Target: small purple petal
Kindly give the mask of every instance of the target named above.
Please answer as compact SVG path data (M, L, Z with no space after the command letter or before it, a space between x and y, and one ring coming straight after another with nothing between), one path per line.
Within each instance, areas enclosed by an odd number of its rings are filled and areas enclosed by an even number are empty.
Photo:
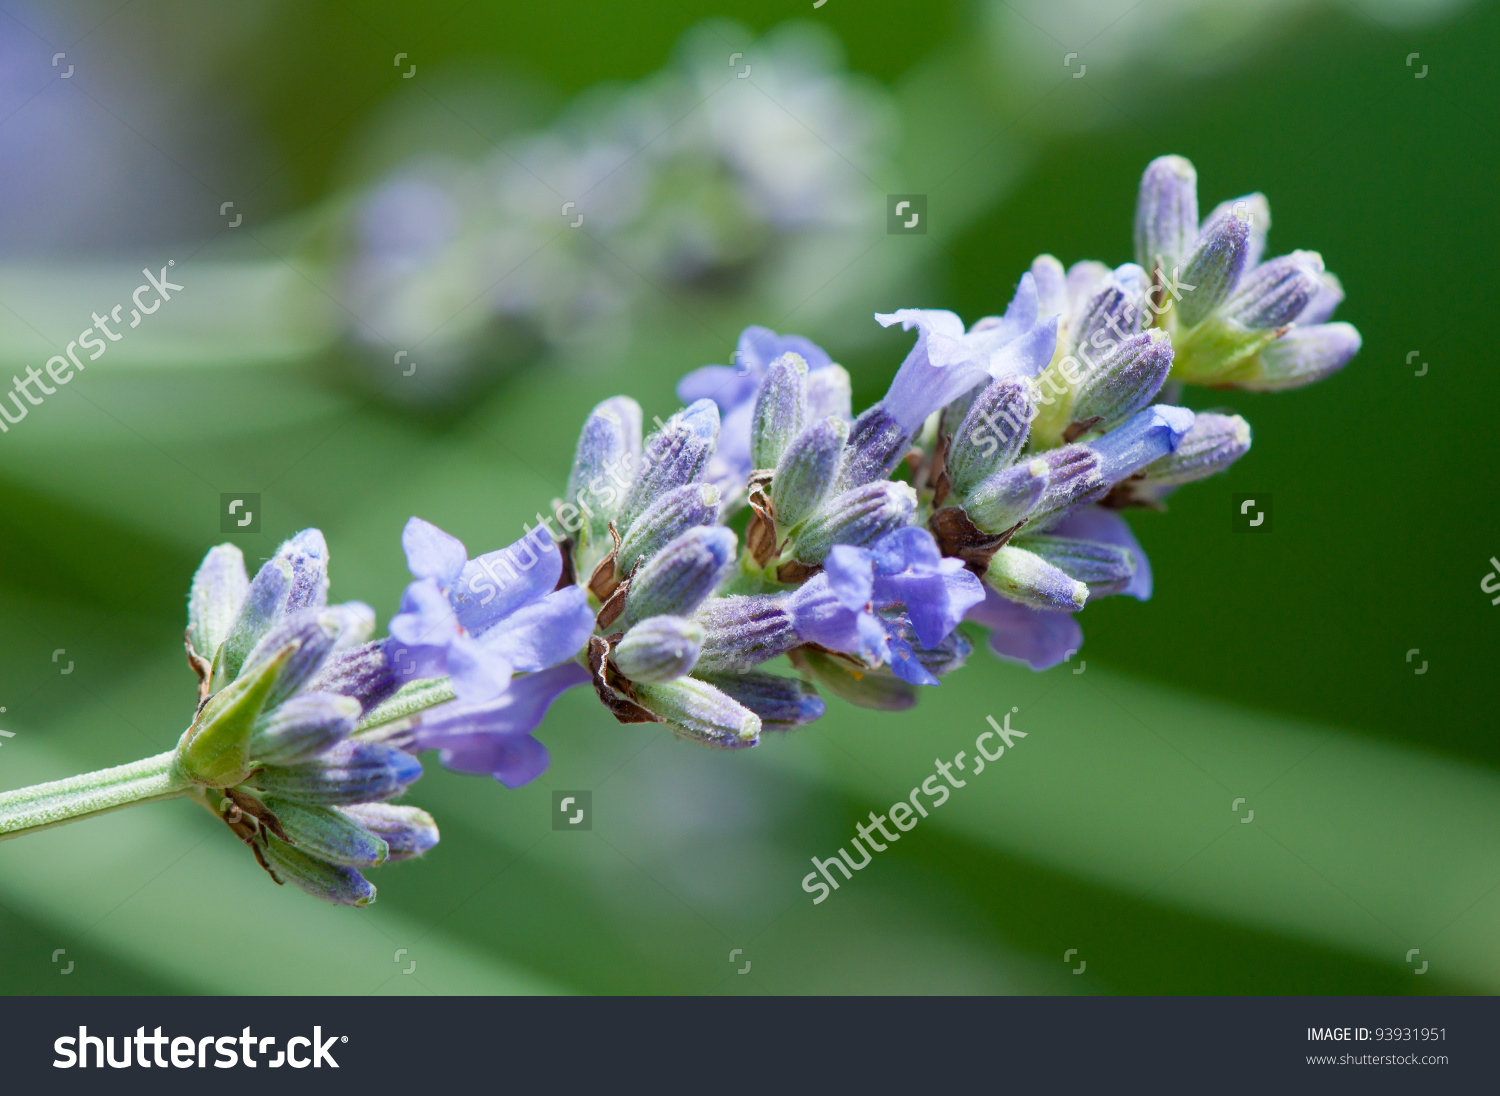
M493 628L480 639L481 646L492 655L499 655L517 672L539 671L570 659L586 644L595 627L595 615L588 603L587 591L574 584L554 592L512 614L501 627Z
M993 653L1004 659L1029 665L1033 670L1040 671L1063 662L1082 647L1082 631L1073 615L1065 612L1033 609L1013 602L987 588L985 602L971 609L967 618L991 629L989 642Z
M505 693L511 681L513 669L510 663L501 655L487 651L471 636L459 634L449 644L446 658L448 671L456 697L467 703L479 703L491 700Z
M434 578L441 587L451 587L457 579L467 560L467 552L462 542L429 522L414 516L407 523L402 534L402 545L405 552L409 569L416 578Z
M480 635L523 606L540 599L556 587L562 568L561 554L546 526L540 524L506 548L482 555L464 565L458 580L449 592L461 624L474 635Z
M870 554L862 549L847 545L836 545L830 551L824 562L824 569L831 590L845 608L855 611L863 610L870 603L873 579Z

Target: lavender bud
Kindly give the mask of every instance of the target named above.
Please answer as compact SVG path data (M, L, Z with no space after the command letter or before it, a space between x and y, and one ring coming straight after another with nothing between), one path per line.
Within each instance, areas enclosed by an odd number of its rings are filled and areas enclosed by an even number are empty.
M1260 330L1279 328L1294 321L1321 287L1324 270L1322 258L1316 251L1295 251L1289 255L1272 259L1246 274L1222 309L1224 315L1246 328Z
M635 400L620 395L599 403L589 415L580 434L564 500L579 509L582 517L579 539L582 544L608 543L608 524L618 510L622 492L635 473L641 450L641 409Z
M249 586L233 625L214 658L212 686L216 691L238 676L246 657L282 613L292 581L293 570L289 560L274 558L261 567Z
M621 576L628 575L638 559L652 557L671 540L690 528L717 524L720 508L720 492L718 487L707 483L695 483L668 491L661 496L626 530L616 559L615 573Z
M1188 254L1199 231L1196 170L1184 157L1170 155L1157 158L1148 165L1141 182L1135 219L1134 238L1136 261L1143 269L1152 270L1159 256L1164 268L1169 271Z
M1030 267L1038 298L1037 317L1042 318L1064 314L1068 311L1069 297L1065 271L1060 261L1050 254L1043 254L1035 259Z
M1034 608L1074 611L1083 608L1088 596L1088 587L1033 552L1008 544L994 555L984 576L984 582L1006 598Z
M1251 228L1246 217L1231 213L1208 224L1185 262L1180 281L1195 287L1176 304L1179 324L1184 327L1195 325L1214 311L1234 290L1247 266Z
M289 845L272 835L266 835L263 851L267 861L277 877L290 882L314 897L334 904L363 907L375 902L376 888L353 868L338 866L317 858Z
M274 814L291 843L308 855L335 864L356 868L377 867L387 860L389 851L385 842L342 813L329 808L313 806L274 796L266 796L262 802Z
M388 639L367 643L349 649L337 651L330 656L315 675L304 684L304 690L338 694L356 699L366 711L372 709L396 693L402 683L386 647L395 641Z
M1097 369L1085 377L1079 387L1072 414L1075 422L1082 424L1098 419L1097 429L1108 430L1148 405L1164 383L1171 368L1173 356L1170 336L1164 331L1155 329L1132 337L1101 363Z
M1073 444L1046 451L1038 459L1047 462L1048 480L1040 497L1028 516L1028 529L1038 530L1058 521L1071 508L1080 504L1095 501L1107 494L1111 485L1100 472L1101 458L1090 446Z
M1241 217L1246 223L1249 231L1245 258L1244 269L1253 269L1261 260L1271 219L1268 201L1263 194L1257 192L1221 202L1203 222L1202 231L1207 234L1213 224L1222 218L1233 216Z
M320 608L326 605L329 585L328 570L329 552L321 530L313 528L301 531L278 548L277 557L287 560L291 567L291 580L283 610L286 615L311 608Z
M389 799L399 795L422 774L421 764L416 758L400 750L383 745L355 740L346 740L330 749L316 760L292 766L266 766L246 781L262 792L320 805L354 804Z
M439 842L439 831L431 815L416 807L379 803L367 803L334 808L385 842L388 848L388 861L393 862L420 856Z
M223 544L210 549L193 577L189 599L188 639L197 654L211 660L229 634L249 587L241 550L233 544Z
M1049 483L1051 470L1046 459L1035 458L1023 464L995 472L964 496L963 507L970 520L981 531L997 535L1011 528L1030 513L1042 497Z
M1104 355L1111 353L1121 340L1140 332L1145 314L1142 287L1146 283L1142 270L1133 264L1125 264L1104 279L1093 294L1077 311L1069 324L1071 342L1081 358L1088 362L1091 351L1100 351Z
M751 426L752 467L756 469L774 469L783 452L794 437L801 431L806 411L808 371L806 361L799 355L789 352L783 354L770 364L753 407Z
M1136 568L1134 557L1129 549L1106 543L1065 537L1039 535L1013 541L1016 547L1032 553L1070 577L1086 585L1088 596L1095 597L1122 592L1128 586Z
M791 557L808 564L821 563L834 544L866 545L893 530L911 524L916 512L917 501L915 491L908 484L882 480L848 490L835 496L804 522L788 552Z
M824 715L827 707L812 685L798 679L759 671L717 675L703 678L762 719L762 731L784 731L816 721Z
M864 411L854 423L850 432L844 461L838 484L846 489L860 486L881 479L897 464L908 448L910 432L878 403Z
M623 625L627 628L649 617L666 615L690 616L700 603L710 596L734 564L736 539L733 531L721 526L693 528L678 536L639 568L631 581L623 612Z
M702 649L695 669L701 675L719 675L739 673L787 652L802 642L795 629L791 614L780 597L763 595L737 595L712 599L700 609L694 619L703 629Z
M349 736L360 718L362 709L359 701L351 697L322 692L304 692L288 700L269 712L265 712L255 721L247 750L252 763L281 765L292 764L317 756Z
M675 414L646 441L640 469L626 494L618 512L617 527L628 528L650 504L667 491L698 480L715 449L720 424L717 405L707 399L701 399Z
M1254 391L1277 391L1295 388L1318 381L1342 368L1357 354L1362 344L1361 335L1352 325L1345 323L1329 323L1295 328L1261 349L1259 375L1240 382L1235 386Z
M704 629L700 624L675 616L659 616L646 619L633 626L614 647L611 657L621 674L635 683L662 683L682 677L692 671L698 659L704 638Z
M756 714L707 682L692 677L661 684L638 684L636 688L640 701L674 730L704 744L729 749L749 747L758 744L762 721Z
M776 467L771 486L771 498L777 524L784 529L792 529L817 508L827 495L838 476L850 427L844 420L831 416L812 422L788 445Z
M990 384L978 393L953 436L947 459L947 471L953 490L961 496L998 470L1009 467L1027 441L1031 416L1031 386L1026 380L1016 377L1004 377Z
M1251 447L1251 432L1248 423L1242 417L1200 412L1174 452L1149 464L1143 469L1145 486L1173 486L1202 479L1224 470Z
M847 424L852 419L852 393L849 373L841 365L831 364L810 372L807 379L806 400L806 421L815 421L828 417L834 417Z
M245 663L245 671L250 671L262 661L275 655L290 644L297 644L297 649L286 662L266 702L268 708L274 707L293 694L316 673L330 654L365 642L374 626L374 612L368 605L353 602L324 609L306 609L288 617L268 632L251 652Z

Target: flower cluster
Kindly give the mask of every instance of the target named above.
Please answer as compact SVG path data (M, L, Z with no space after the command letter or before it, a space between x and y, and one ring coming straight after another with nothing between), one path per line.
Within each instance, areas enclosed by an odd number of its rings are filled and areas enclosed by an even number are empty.
M227 543L210 550L193 579L185 640L189 659L199 678L199 700L194 720L178 745L174 763L197 800L222 819L250 847L259 863L279 883L290 881L312 895L337 904L362 906L374 901L375 889L359 871L424 853L439 841L434 820L421 809L389 803L421 775L421 764L405 750L363 737L362 717L395 691L395 679L377 644L365 643L374 626L374 611L359 602L328 606L328 551L321 532L311 528L288 540L250 580L239 549Z
M658 723L703 744L736 750L823 716L823 691L865 708L900 710L972 653L961 620L987 630L994 653L1041 670L1067 659L1083 642L1075 616L1094 597L1152 595L1150 565L1119 511L1154 506L1181 485L1224 470L1250 448L1250 428L1237 414L1197 413L1160 396L1190 382L1260 391L1305 385L1343 367L1360 346L1356 330L1327 320L1343 293L1312 251L1261 261L1269 210L1259 194L1224 203L1200 223L1192 165L1166 156L1146 169L1136 217L1136 262L1116 267L1038 257L1003 313L966 326L952 312L909 308L875 318L918 334L884 398L854 417L849 374L811 341L753 326L743 333L732 364L701 367L678 386L686 406L644 437L640 406L624 395L603 401L584 422L564 496L516 544L471 559L461 541L415 517L401 538L412 577L385 638L371 642L373 611L357 603L327 606L327 548L316 529L294 536L250 581L232 545L211 550L193 581L186 647L201 684L197 716L163 769L129 795L190 794L225 819L270 873L330 902L363 905L375 894L359 870L423 852L438 840L433 820L419 809L388 804L422 773L416 753L435 748L444 766L522 786L546 769L548 752L532 733L564 690L587 684L620 723ZM88 798L89 780L30 788L0 807L0 835L55 823L68 795L70 818L117 804ZM128 766L101 775L124 785L139 774Z

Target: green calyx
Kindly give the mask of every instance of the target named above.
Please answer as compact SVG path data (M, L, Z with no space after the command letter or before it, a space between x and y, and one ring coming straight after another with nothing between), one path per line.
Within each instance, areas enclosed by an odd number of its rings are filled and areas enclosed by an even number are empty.
M251 772L249 746L255 723L284 666L301 644L291 643L264 662L250 674L237 678L207 701L179 742L176 752L177 764L185 778L193 784L216 788L231 787L244 781Z

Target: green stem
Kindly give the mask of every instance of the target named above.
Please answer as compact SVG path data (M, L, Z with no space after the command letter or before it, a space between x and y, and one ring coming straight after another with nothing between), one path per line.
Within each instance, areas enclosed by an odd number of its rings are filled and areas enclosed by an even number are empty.
M191 786L175 764L176 750L128 764L38 785L0 793L0 841L129 806L183 795Z

